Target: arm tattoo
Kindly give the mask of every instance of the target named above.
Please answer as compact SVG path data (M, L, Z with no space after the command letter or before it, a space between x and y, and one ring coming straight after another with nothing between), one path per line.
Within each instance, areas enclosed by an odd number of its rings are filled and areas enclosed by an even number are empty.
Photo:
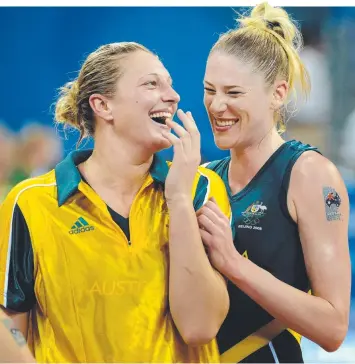
M339 212L339 208L341 204L341 199L339 195L334 188L328 186L324 186L323 189L323 194L325 205L326 217L328 221L341 220L341 213Z
M27 344L26 340L21 332L21 331L16 328L13 327L13 323L12 320L8 319L3 319L0 321L2 321L4 325L8 330L11 334L17 344L17 345L21 347Z

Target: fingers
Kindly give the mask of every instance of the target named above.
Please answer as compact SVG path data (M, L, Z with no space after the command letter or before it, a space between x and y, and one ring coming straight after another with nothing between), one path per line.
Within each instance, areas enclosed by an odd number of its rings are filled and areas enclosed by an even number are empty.
M180 108L177 113L178 116L187 132L191 135L192 143L196 148L200 149L200 134L194 119L193 118L191 112L184 113Z
M174 130L177 135L181 138L187 136L188 134L188 132L180 125L174 121L170 119L166 119L165 123L166 123L167 126Z
M207 203L204 205L213 211L219 218L229 221L228 218L222 211L219 207L214 197L211 197Z
M170 119L166 119L165 123L169 127L173 129L180 138L183 138L189 135L191 138L195 143L196 145L196 142L200 143L200 134L193 118L191 112L184 113L183 111L179 109L177 113L179 118L182 122L183 126L180 125L174 121Z
M166 131L163 131L162 134L165 138L169 140L171 144L175 146L177 145L181 145L181 140L176 136L170 132Z
M208 247L211 245L213 239L211 234L205 230L200 228L200 230L199 228L201 238L204 245Z
M207 217L213 224L219 225L221 220L219 216L209 207L208 203L206 203L201 210L202 210L200 214L197 216L203 216L203 215Z
M218 225L217 225L211 221L209 217L204 214L202 214L197 218L199 226L201 229L206 231L210 234L213 235L217 233L219 229Z
M194 119L193 118L191 112L184 113L180 108L177 112L177 114L182 123L187 131L191 133L194 132L198 131L198 129Z
M178 117L182 122L183 126L170 119L165 120L167 126L173 130L181 141L181 148L192 163L199 164L201 160L200 149L200 134L191 113L189 112L185 113L181 110L178 110ZM170 135L173 134L167 135L164 131L163 135L167 137L171 143L175 148L178 144L178 141Z
M191 112L188 112L184 113L180 108L177 112L177 114L183 125L184 126L181 126L177 123L171 119L166 119L165 121L166 125L173 129L177 134L181 137L187 134L188 133L192 135L193 136L199 136L199 132L196 124L192 116Z
M199 216L204 214L205 215L214 223L221 226L227 224L229 225L229 220L227 216L223 213L215 201L216 200L212 197L210 200L197 211L196 212L196 216L199 217Z

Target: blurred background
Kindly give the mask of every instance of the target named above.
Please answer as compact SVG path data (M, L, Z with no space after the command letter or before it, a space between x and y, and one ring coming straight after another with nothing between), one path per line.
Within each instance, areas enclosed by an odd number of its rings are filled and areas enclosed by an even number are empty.
M12 186L24 179L48 171L70 151L76 148L78 133L60 130L55 127L53 120L53 107L59 87L76 76L82 62L86 56L102 44L123 41L135 41L143 44L158 54L173 77L175 89L181 94L181 108L192 111L202 135L202 153L204 162L223 157L227 154L216 149L202 101L203 93L202 81L208 52L220 33L234 27L234 10L227 7L191 7L187 8L165 7L80 8L70 7L26 7L20 8L0 7L0 83L1 87L0 108L0 203ZM355 276L355 42L350 40L355 32L355 7L287 7L287 11L298 21L304 37L305 47L301 55L310 73L312 85L312 92L307 103L298 101L291 105L286 139L295 138L316 146L338 166L347 184L351 203L351 213L349 231L349 241L353 262L353 280ZM304 359L308 362L355 362L355 288L353 284L353 302L348 336L341 348L335 353L327 353L307 340L303 339ZM166 158L171 158L171 149L163 153ZM91 147L93 142L87 141L82 147ZM233 8L239 12L248 8Z

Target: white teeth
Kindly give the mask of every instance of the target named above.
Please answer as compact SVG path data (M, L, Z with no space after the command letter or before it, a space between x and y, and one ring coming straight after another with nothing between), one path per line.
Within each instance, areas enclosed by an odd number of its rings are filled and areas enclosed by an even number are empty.
M155 113L148 115L152 118L157 117L162 117L171 118L172 114L171 116L171 113L167 112L157 112L159 113Z
M235 120L236 119L232 120L219 120L215 119L216 125L220 127L231 126L235 124L239 121L239 119Z

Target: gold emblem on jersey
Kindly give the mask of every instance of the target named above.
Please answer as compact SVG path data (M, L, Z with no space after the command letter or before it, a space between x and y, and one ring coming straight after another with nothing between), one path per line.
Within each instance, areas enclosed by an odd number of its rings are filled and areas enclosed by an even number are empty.
M256 201L248 207L242 214L244 218L243 221L245 225L240 225L237 227L242 228L246 228L258 230L262 230L262 228L257 226L256 226L260 221L261 218L265 216L267 208L261 201Z

